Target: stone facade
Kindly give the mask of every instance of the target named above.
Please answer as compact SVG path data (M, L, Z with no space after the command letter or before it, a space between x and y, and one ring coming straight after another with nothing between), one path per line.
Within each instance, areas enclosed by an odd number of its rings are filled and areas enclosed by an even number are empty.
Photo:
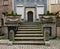
M60 4L51 4L51 1L50 0L48 0L48 3L47 3L46 2L44 3L44 1L43 2L41 2L41 4L40 3L39 4L36 4L37 1L35 1L35 3L33 5L31 5L30 4L28 5L28 2L26 3L26 1L24 2L24 4L21 3L21 4L19 2L17 3L17 2L15 2L16 0L14 2L16 3L13 3L12 0L5 0L5 1L2 0L0 0L0 24L1 24L1 18L3 18L4 19L4 24L5 24L5 21L6 20L5 17L2 15L2 12L7 11L8 13L11 13L12 10L13 10L14 7L14 10L16 13L17 7L20 7L22 10L19 10L18 13L19 13L19 11L20 11L20 15L21 15L22 21L23 19L26 21L28 20L27 16L29 16L27 15L27 12L32 11L33 12L33 15L34 17L33 17L34 21L33 22L36 22L37 19L39 19L39 15L41 11L42 14L44 14L44 12L43 11L45 11L46 12L47 10L49 10L51 13L55 13L60 10ZM60 36L60 31L59 31L60 26L59 26L56 28L56 22L55 23L49 23L47 24L46 22L45 24L42 24L42 28L44 29L44 27L51 27L52 28L52 33L51 33L52 35L51 36L53 38L57 36ZM7 32L9 32L7 31L7 27L5 26L5 27L3 27L5 29L6 28L6 32L5 33L7 34L8 37L8 35ZM5 1L7 1L7 5L4 5L4 2L6 3ZM12 7L12 3L15 5ZM48 9L47 9L47 6L48 6ZM24 17L22 17L22 14ZM43 10L41 8L43 8ZM24 12L22 12L24 10ZM57 24L59 24L58 22ZM60 1L59 2L60 3ZM46 4L48 4L46 5ZM22 7L24 7L22 8ZM56 30L57 29L57 31ZM47 1L47 0L46 0ZM40 10L39 9L40 9ZM45 10L46 9L46 10ZM56 20L56 19L55 19ZM15 25L15 24L14 25ZM1 26L1 25L0 25ZM57 32L57 33L56 33Z
M46 32L46 29L49 33L50 34L52 35L49 35L49 38L55 38L57 36L56 31L56 24L52 23L50 24L43 24L43 30L45 29ZM51 27L51 31L50 29ZM43 31L43 32L44 32L45 31Z
M50 38L55 38L57 36L56 31L56 19L55 15L47 16L43 15L42 17L40 14L40 21L41 19L43 33L46 34L43 32L48 31L49 37Z
M2 2L4 3L3 7L3 10L8 11L6 12L11 13L12 9L12 0L7 0ZM7 3L7 4L6 5L6 3Z

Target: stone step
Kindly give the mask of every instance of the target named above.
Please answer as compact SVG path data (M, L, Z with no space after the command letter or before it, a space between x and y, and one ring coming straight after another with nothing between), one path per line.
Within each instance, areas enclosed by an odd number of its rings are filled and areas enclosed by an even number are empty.
M13 45L45 45L45 43L13 43ZM29 48L28 47L28 49L29 49Z
M15 33L22 34L42 34L42 31L18 31Z
M20 27L40 27L40 25L20 25Z
M44 39L15 39L15 41L44 41ZM38 38L38 37L37 36L37 38Z
M15 41L12 43L16 44L20 44L23 45L21 44L26 45L37 45L40 44L38 45L43 44L46 42L42 41Z
M36 24L37 25L42 23L36 22L26 22L24 23L20 23L23 25L28 25L26 24L31 25L35 25Z
M19 29L17 30L24 31L41 31L41 29Z
M41 29L41 27L18 27L18 29Z
M15 37L15 39L44 39L44 37Z
M16 32L14 37L15 41L14 40L13 44L26 45L41 45L45 44L44 39L44 34L41 29L41 24L39 23L31 22L27 22L25 23L21 23L19 27L18 28L17 32Z
M19 37L43 37L43 34L17 34L14 36Z

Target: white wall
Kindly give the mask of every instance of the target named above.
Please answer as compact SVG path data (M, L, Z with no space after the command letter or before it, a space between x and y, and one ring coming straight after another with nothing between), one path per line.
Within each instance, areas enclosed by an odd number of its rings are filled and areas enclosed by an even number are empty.
M21 15L21 19L24 19L24 7L20 6L17 6L16 9L17 14L20 15Z
M44 14L44 6L40 6L42 7L37 7L37 19L39 19L39 14Z

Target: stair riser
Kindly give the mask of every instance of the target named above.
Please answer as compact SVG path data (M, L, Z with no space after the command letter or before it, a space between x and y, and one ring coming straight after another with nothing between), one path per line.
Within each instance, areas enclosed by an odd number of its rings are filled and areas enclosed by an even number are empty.
M13 45L45 45L45 43L13 43Z
M44 39L14 39L17 41L44 41Z
M16 34L44 34L41 32L16 32Z
M42 31L40 30L17 30L20 31Z
M27 23L28 22L26 22L24 23L20 23L23 24L42 24L38 22L32 22L34 23L30 22Z
M17 28L20 29L42 29L39 27L19 27L21 28Z

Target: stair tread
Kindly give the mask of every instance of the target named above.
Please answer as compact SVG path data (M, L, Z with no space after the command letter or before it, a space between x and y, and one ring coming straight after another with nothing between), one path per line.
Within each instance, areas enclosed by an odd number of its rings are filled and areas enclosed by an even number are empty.
M20 30L42 30L40 29L17 29Z
M16 36L43 36L43 34L16 34Z
M23 28L39 28L40 30L40 27L18 27L18 29Z
M44 39L44 37L15 37L15 39Z
M20 27L40 27L42 26L36 25L20 25Z
M14 43L44 43L44 41L14 41Z
M44 34L42 33L23 33L19 32L21 33L15 33L18 34Z
M42 31L17 31L17 33L42 33Z
M17 30L24 31L42 31L39 29L19 29Z

